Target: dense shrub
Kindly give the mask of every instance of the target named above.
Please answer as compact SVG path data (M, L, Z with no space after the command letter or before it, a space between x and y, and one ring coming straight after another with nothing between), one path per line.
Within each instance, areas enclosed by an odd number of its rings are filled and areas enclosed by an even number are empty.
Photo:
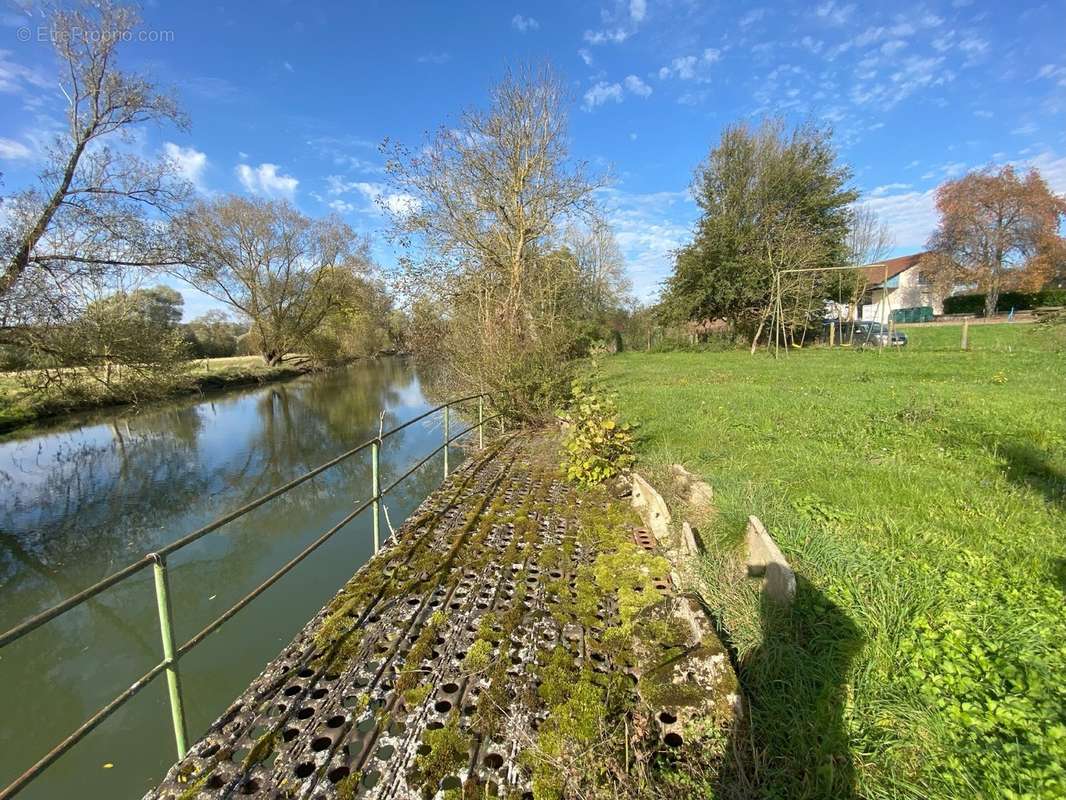
M1048 289L1032 293L1014 292L1004 292L999 295L998 310L1028 310L1044 306L1066 306L1066 289ZM944 302L944 314L980 314L984 312L986 295L982 293L966 294L946 298Z
M569 423L564 446L566 457L564 465L568 479L582 486L595 485L631 467L635 461L631 426L620 422L613 398L595 392L580 381L572 383L571 407L563 416Z

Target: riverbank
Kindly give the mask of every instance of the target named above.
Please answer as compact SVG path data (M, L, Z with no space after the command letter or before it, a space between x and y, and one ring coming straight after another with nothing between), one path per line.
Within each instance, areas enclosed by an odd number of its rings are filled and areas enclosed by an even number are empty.
M258 355L196 360L192 368L176 382L148 399L138 401L104 392L74 397L35 396L26 390L12 374L0 374L0 435L11 433L39 422L78 412L125 405L141 405L182 396L291 379L312 371L311 365L292 365L266 366Z

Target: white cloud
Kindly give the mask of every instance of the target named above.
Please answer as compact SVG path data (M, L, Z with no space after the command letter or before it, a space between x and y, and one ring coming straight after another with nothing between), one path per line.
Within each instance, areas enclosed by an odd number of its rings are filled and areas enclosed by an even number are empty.
M421 55L417 58L417 63L442 64L447 63L452 58L449 52L440 52L438 53L428 53Z
M1046 64L1041 67L1037 74L1037 79L1048 79L1055 80L1059 86L1066 87L1066 66L1060 66L1052 64Z
M340 199L335 199L327 203L327 206L335 212L339 214L345 214L353 212L357 207L353 204Z
M661 68L658 72L658 78L663 79L674 76L682 80L691 80L696 79L702 82L709 80L705 74L707 67L721 60L721 51L713 48L706 48L700 56L692 55L675 58L668 65Z
M918 250L924 248L937 223L937 215L935 203L935 188L923 192L911 191L871 198L859 204L872 210L887 227L896 247L912 250Z
M520 14L516 14L511 21L512 27L522 33L538 30L540 26L539 22L535 19L531 17L525 17Z
M23 89L31 87L42 89L52 89L55 85L55 81L45 74L35 69L26 67L11 60L12 52L5 50L0 50L0 92L7 93L16 93Z
M1023 162L1016 164L1016 166L1029 167L1037 169L1053 191L1059 194L1066 194L1066 157L1058 157L1050 152L1043 152Z
M647 5L646 0L630 0L629 8L630 10L630 15L634 22L640 23L645 18L647 10Z
M629 75L624 80L624 85L626 89L635 94L642 97L648 97L652 92L652 88L636 75Z
M621 44L630 36L629 32L623 28L616 28L597 31L587 30L584 34L584 40L593 45L598 45L608 43Z
M198 189L203 191L202 177L208 161L206 154L191 147L183 147L171 142L165 142L163 147L165 156L173 165L178 173Z
M256 168L243 164L238 165L235 170L237 177L246 190L254 194L275 198L279 197L291 199L299 183L297 179L291 176L280 174L278 165L270 163L262 163Z
M352 182L345 185L345 191L356 191L364 197L371 205L367 208L361 210L372 213L379 213L383 209L395 215L402 216L418 211L421 207L421 202L415 197L404 192L388 193L384 184L371 182Z
M28 147L22 143L11 139L4 138L0 138L0 159L10 160L23 159L27 159L33 157L33 151Z
M911 184L901 183L891 183L885 185L879 186L870 192L870 196L877 197L883 196L894 190L911 189Z
M593 62L592 54L586 48L582 48L577 51L579 55L586 66L591 66Z
M624 257L628 275L632 282L635 295L642 301L650 301L658 294L659 286L671 273L673 261L673 252L691 239L692 224L698 212L687 191L670 192L630 193L614 188L599 191L608 219Z
M829 0L817 6L816 11L817 16L826 20L835 25L842 25L847 22L856 8L854 4L838 4L833 0Z
M283 61L282 65L285 70L289 72L294 72L294 69L291 63L287 61Z
M754 8L739 19L739 23L740 27L744 28L748 27L764 18L767 12L765 8Z
M1029 122L1012 129L1011 132L1014 135L1029 136L1038 132L1039 128L1035 123Z
M621 102L623 98L623 88L621 84L617 83L609 83L600 81L587 91L584 96L584 102L583 107L587 112L610 101L617 102Z

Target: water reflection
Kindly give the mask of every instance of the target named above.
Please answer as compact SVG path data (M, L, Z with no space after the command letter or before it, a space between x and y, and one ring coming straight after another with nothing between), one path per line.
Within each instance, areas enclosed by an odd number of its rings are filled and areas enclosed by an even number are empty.
M95 414L33 437L0 442L0 627L4 629L169 542L375 435L382 411L386 429L429 408L416 371L404 361L391 360L236 393L157 406L141 414ZM142 574L0 651L0 782L6 783L161 657L149 573ZM186 640L370 495L370 464L367 450L171 557L177 638ZM361 516L195 651L183 666L192 733L202 730L359 565L372 550L369 515ZM73 795L106 798L135 796L150 786L174 757L162 683L155 685L64 758L24 796L41 798ZM440 443L439 422L431 418L390 438L383 452L383 486ZM440 480L440 465L436 460L399 487L387 501L393 523L397 525Z

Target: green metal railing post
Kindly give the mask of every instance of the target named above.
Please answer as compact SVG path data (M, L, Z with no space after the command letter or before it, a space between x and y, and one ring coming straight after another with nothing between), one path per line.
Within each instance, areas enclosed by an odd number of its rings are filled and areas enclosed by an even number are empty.
M484 410L483 395L478 397L478 422L479 444L479 449L484 449L484 439L483 426Z
M187 750L187 735L180 679L175 652L172 624L172 610L170 600L165 556L154 553L149 556L153 563L156 595L166 673L175 740L179 761L185 757Z
M379 464L381 440L375 440L372 444L371 450L372 468L372 485L373 501L372 505L374 553L379 552L380 542L380 473Z
M444 446L443 450L444 460L444 477L447 478L449 474L449 450L448 441L450 436L449 415L449 406L445 405L443 412L443 432Z

